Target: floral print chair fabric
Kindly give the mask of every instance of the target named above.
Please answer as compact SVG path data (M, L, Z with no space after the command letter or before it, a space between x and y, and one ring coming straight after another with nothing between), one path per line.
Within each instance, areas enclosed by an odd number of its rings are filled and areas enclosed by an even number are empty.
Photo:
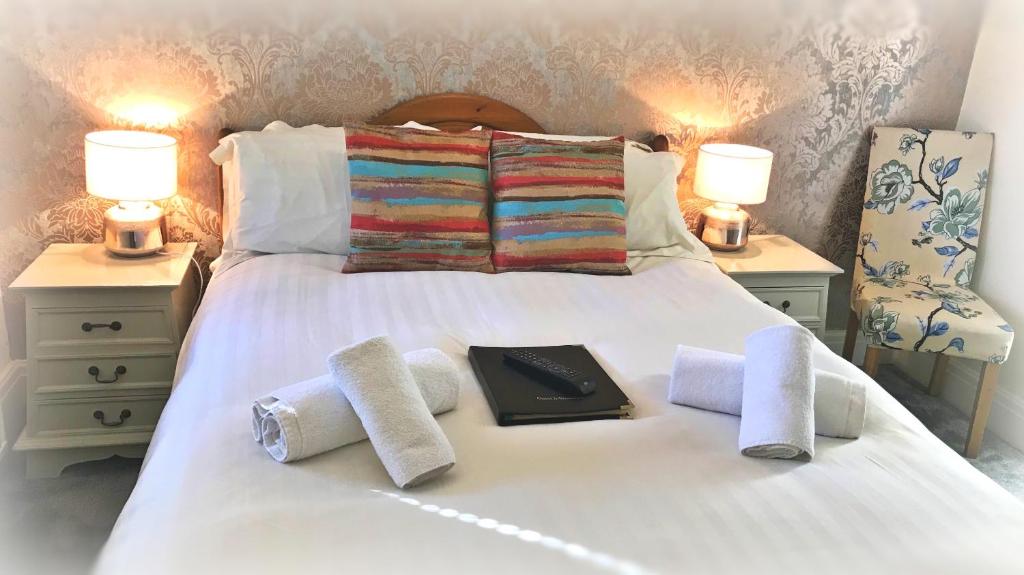
M993 139L991 134L887 128L874 129L867 186L854 278L852 309L860 316L860 328L871 346L942 353L997 363L1004 362L1014 336L1011 327L970 289L979 235Z
M867 183L851 300L852 314L845 353L850 356L857 329L866 336L870 355L882 348L927 352L980 360L996 366L1005 361L1013 341L1013 330L999 314L970 290L980 231L993 139L992 134L920 129L878 127L873 131ZM944 367L945 358L936 365Z

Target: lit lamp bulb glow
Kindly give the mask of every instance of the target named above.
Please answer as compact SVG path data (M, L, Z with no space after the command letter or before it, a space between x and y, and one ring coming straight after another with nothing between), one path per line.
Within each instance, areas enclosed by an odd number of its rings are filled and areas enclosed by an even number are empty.
M738 144L704 144L699 149L695 177L694 192L699 196L716 202L702 211L698 227L698 237L711 248L723 251L733 251L746 246L749 229L750 216L738 205L763 203L766 199L773 155L769 150Z
M85 135L86 190L92 195L119 202L104 214L104 244L110 253L128 257L149 255L165 247L166 227L163 212L153 201L169 198L177 192L177 143L174 138L162 134L138 131L114 131L95 131Z

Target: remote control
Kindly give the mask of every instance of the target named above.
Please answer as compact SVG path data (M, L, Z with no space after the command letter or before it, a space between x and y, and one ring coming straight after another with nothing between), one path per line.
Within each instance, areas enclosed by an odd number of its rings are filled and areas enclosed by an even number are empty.
M596 383L580 372L562 364L541 356L531 351L517 350L504 351L504 360L524 372L537 377L540 382L555 390L567 395L578 396L583 396L591 394L596 390Z

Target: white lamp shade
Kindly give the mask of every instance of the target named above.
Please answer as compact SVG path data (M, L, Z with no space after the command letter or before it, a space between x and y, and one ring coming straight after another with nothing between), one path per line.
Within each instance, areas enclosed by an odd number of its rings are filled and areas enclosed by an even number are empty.
M92 132L85 136L86 188L89 194L110 200L123 201L148 201L165 199L175 195L177 188L177 141L172 137L162 134L138 131L121 131L113 130Z
M773 155L770 151L755 147L737 144L703 144L699 149L696 167L694 191L699 196L717 202L736 204L762 204L766 199Z

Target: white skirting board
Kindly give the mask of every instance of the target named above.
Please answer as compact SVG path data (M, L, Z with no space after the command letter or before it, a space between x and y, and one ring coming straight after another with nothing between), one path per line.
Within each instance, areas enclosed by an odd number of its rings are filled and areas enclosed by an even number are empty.
M27 371L25 360L16 360L8 363L0 372L0 465L4 464L11 452L14 444L25 424L26 388Z
M994 398L988 423L987 430L1018 449L1024 450L1024 397L1008 391L1003 387L999 387ZM952 359L949 363L942 398L969 417L972 411L980 375L981 363L977 361ZM886 359L883 355L883 362L891 363L899 367L912 378L926 385L929 380L934 359L930 354L893 352ZM826 332L822 341L837 353L841 353L846 330L834 329ZM858 338L858 343L854 355L854 363L859 365L863 363L864 345L862 338Z
M842 355L842 350L845 340L845 330L841 329L828 329L821 338L822 342L838 355ZM858 337L853 356L853 363L856 365L862 365L866 349L865 343L862 337Z

